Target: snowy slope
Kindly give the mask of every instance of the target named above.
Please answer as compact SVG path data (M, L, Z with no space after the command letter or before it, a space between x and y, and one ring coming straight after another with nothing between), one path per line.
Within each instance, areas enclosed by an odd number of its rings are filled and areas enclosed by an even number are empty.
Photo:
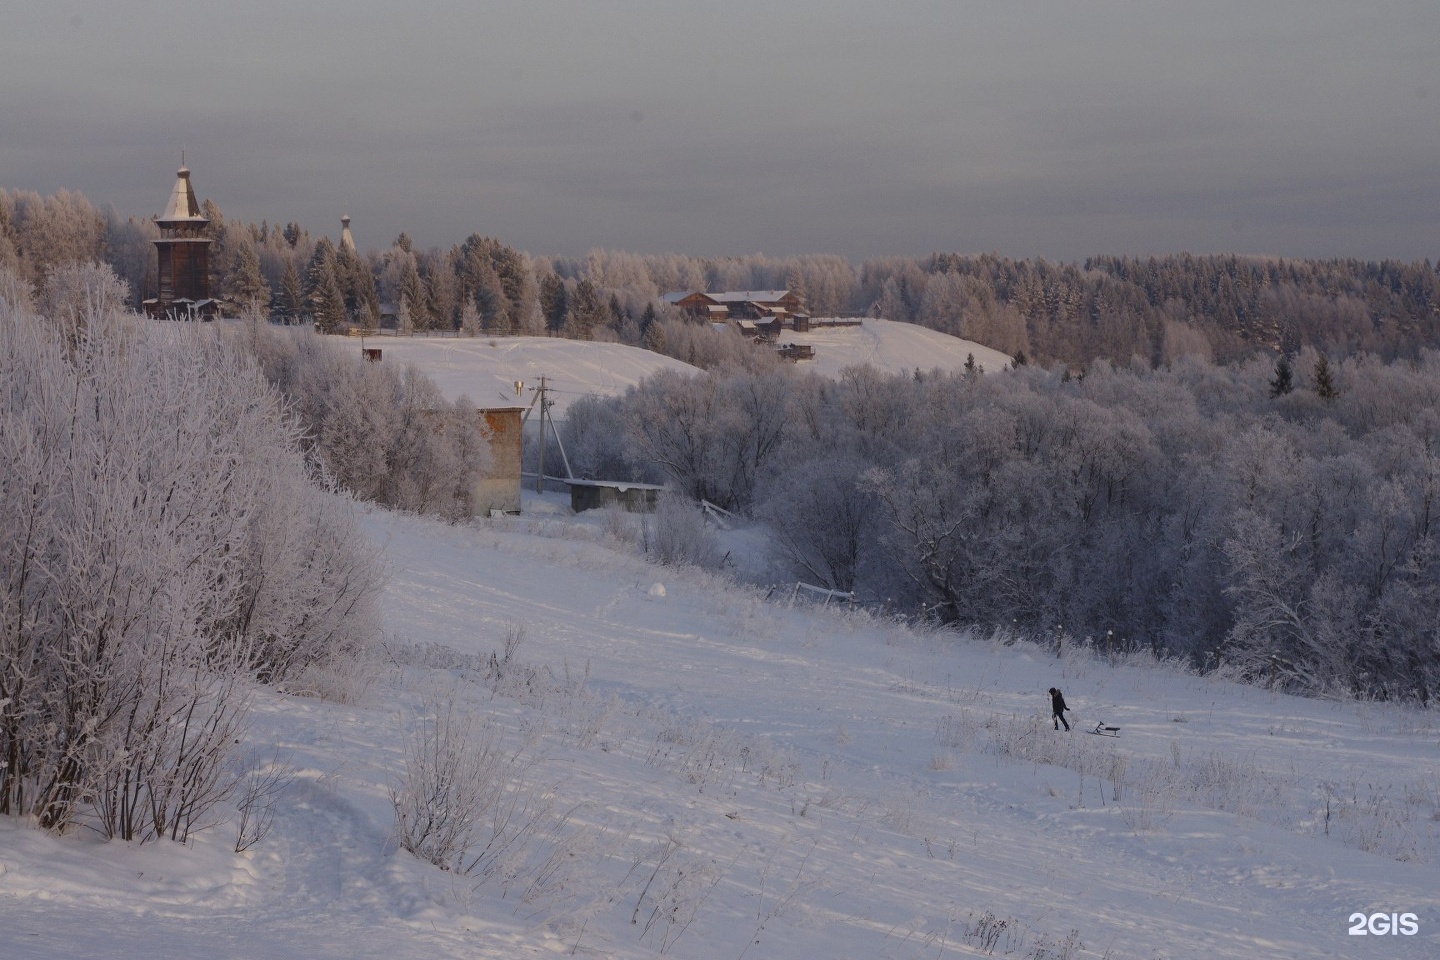
M431 377L449 400L467 395L476 406L528 405L541 375L548 377L547 395L556 402L552 414L562 418L568 405L580 396L591 394L606 396L619 394L661 368L695 372L693 366L649 351L612 343L596 343L544 337L416 338L366 337L365 346L381 348L384 363L412 364ZM523 393L517 395L514 382L524 381Z
M584 394L617 395L659 369L696 370L690 365L646 350L612 343L595 343L543 337L401 338L367 337L364 346L381 348L384 363L413 364L431 377L450 400L466 394L476 406L527 405L542 374L549 378L554 415L561 418L569 404ZM887 374L909 374L916 370L961 370L970 354L988 372L999 372L1011 358L981 345L907 323L867 318L861 326L836 328L783 336L782 342L814 345L816 357L798 366L834 378L846 367L867 364ZM359 348L358 341L337 337L338 342ZM525 383L523 394L516 395L514 381Z
M881 319L865 319L860 326L819 329L803 334L786 334L781 341L812 345L815 349L815 359L801 362L802 367L834 378L844 367L866 364L888 374L908 374L918 370L926 372L936 369L951 372L962 370L969 356L987 372L999 372L1011 362L1009 356L975 342L958 338L913 324Z
M190 847L101 845L83 835L58 839L0 820L0 909L6 958L276 957L501 958L536 956L744 958L1096 957L1183 960L1440 956L1440 780L1434 715L1391 706L1301 700L1134 662L929 632L764 599L694 571L654 567L605 534L606 517L568 518L558 499L529 500L525 517L456 527L374 511L366 526L385 547L392 575L383 602L400 659L459 669L388 671L358 707L264 695L245 747L295 768L274 836L242 855L229 850L234 827L222 824ZM400 773L405 717L436 690L490 716L539 761L534 770L574 812L544 889L473 884L395 851L386 789ZM1417 936L1347 936L1352 912L1414 912ZM525 635L503 683L485 679L478 667L517 626ZM1064 688L1077 732L1056 734L1044 720L1050 684ZM1080 732L1100 718L1123 728L1117 740Z

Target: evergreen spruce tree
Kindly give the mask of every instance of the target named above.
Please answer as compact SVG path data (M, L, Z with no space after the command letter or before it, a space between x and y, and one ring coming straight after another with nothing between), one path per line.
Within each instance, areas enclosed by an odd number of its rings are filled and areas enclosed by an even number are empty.
M609 318L608 323L617 331L623 330L626 321L630 318L628 313L623 308L617 295L612 293L608 305Z
M1293 378L1293 371L1287 355L1282 354L1275 364L1275 376L1270 382L1270 398L1274 399L1292 392L1294 387Z
M510 301L506 294L504 283L492 264L487 261L480 264L474 281L473 299L480 312L485 330L493 333L506 334L513 332Z
M226 297L233 306L241 309L265 311L271 302L271 291L262 273L259 257L254 245L248 236L240 235L231 245L231 252L224 288Z
M306 314L304 292L297 269L293 260L287 259L281 281L280 298L280 315L285 324L300 323Z
M664 354L665 350L666 340L664 333L664 325L658 322L652 322L642 337L644 347L652 352Z
M484 316L487 326L503 333L520 328L527 285L530 281L529 264L518 252L495 239L472 234L456 250L456 272L461 282L462 297L473 298Z
M324 333L333 333L343 325L346 319L346 310L344 294L337 272L337 255L335 247L328 237L322 237L316 246L307 269L306 282L306 299L317 330Z
M566 327L569 310L569 298L564 281L555 273L547 273L541 281L539 299L547 331L553 335L561 333Z
M359 323L363 326L368 318L373 317L378 320L378 295L375 288L373 275L368 266L353 249L343 246L336 250L335 274L344 298L346 321Z
M1316 395L1326 402L1331 402L1339 396L1339 391L1333 380L1328 361L1325 355L1321 354L1316 361L1313 372L1314 388Z
M413 256L405 256L403 263L399 288L399 297L405 304L408 311L411 324L414 329L427 330L431 325L431 314L428 308L428 290Z
M577 284L567 324L566 335L572 339L583 340L593 340L595 332L608 318L608 309L594 283L587 278Z

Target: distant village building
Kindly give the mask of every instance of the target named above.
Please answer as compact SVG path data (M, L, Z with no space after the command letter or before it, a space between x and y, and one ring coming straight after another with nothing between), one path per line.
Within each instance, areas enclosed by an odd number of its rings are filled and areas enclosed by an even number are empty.
M787 319L804 312L805 307L798 295L789 290L751 290L707 293L699 291L679 291L665 294L662 300L700 319L769 321L776 318Z
M220 309L220 301L210 298L208 254L212 240L203 234L210 221L203 216L190 179L190 171L182 162L165 213L155 219L162 237L154 241L158 260L158 295L143 302L146 313L153 317L177 319L212 319Z

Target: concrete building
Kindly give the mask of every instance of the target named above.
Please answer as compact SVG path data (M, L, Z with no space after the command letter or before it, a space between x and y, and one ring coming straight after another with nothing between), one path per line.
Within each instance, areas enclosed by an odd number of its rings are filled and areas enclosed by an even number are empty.
M491 408L479 410L488 436L492 462L490 470L476 479L473 487L474 511L477 516L489 516L494 512L517 513L521 511L521 477L523 442L521 426L524 406Z

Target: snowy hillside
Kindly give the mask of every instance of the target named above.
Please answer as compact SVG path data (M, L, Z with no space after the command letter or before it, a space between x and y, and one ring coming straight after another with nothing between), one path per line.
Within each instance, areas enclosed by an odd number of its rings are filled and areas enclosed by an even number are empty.
M365 339L366 347L380 347L384 363L412 364L429 376L450 401L466 394L476 406L528 405L541 375L548 377L549 397L555 401L553 415L563 418L567 405L585 394L607 395L619 394L660 369L695 371L690 365L649 351L613 343L600 343L541 337L417 338L374 337ZM514 384L518 380L525 383L523 394L517 396Z
M244 745L250 754L294 774L278 797L274 832L247 852L234 854L235 824L223 823L186 846L103 844L83 834L57 839L0 819L0 907L6 960L41 958L351 958L682 957L706 960L1011 956L1036 960L1232 960L1440 956L1440 783L1435 715L1399 707L1294 699L1124 658L923 632L739 590L696 571L651 566L620 538L631 518L589 514L573 519L557 499L529 500L524 517L457 527L374 510L365 525L385 549L391 576L383 597L394 660L355 707L262 694ZM444 873L396 848L388 790L401 780L417 709L431 714L448 703L488 724L524 762L510 795L557 815L489 872ZM1350 936L1351 914L1414 913L1415 935ZM1074 710L1072 734L1050 730L1046 687L1060 685ZM1121 728L1118 739L1087 735L1099 719Z
M645 350L613 343L596 343L544 337L414 338L367 337L364 345L382 349L383 362L413 364L431 377L449 400L466 394L477 406L529 403L532 388L543 374L549 378L556 417L562 417L569 404L583 394L616 395L660 369L694 370L688 364ZM1010 362L1010 357L975 343L911 324L867 318L861 326L836 328L783 336L782 342L814 345L816 356L799 367L833 377L846 367L867 364L889 374L938 369L960 371L970 355L989 372L997 372ZM526 391L517 397L514 386L515 380L525 381Z
M812 345L815 349L815 359L801 363L803 367L833 378L845 367L866 364L888 374L922 372L938 369L952 372L962 370L969 355L988 372L999 372L1011 362L1010 357L994 349L914 324L880 319L865 319L860 327L838 327L782 336L781 341Z

